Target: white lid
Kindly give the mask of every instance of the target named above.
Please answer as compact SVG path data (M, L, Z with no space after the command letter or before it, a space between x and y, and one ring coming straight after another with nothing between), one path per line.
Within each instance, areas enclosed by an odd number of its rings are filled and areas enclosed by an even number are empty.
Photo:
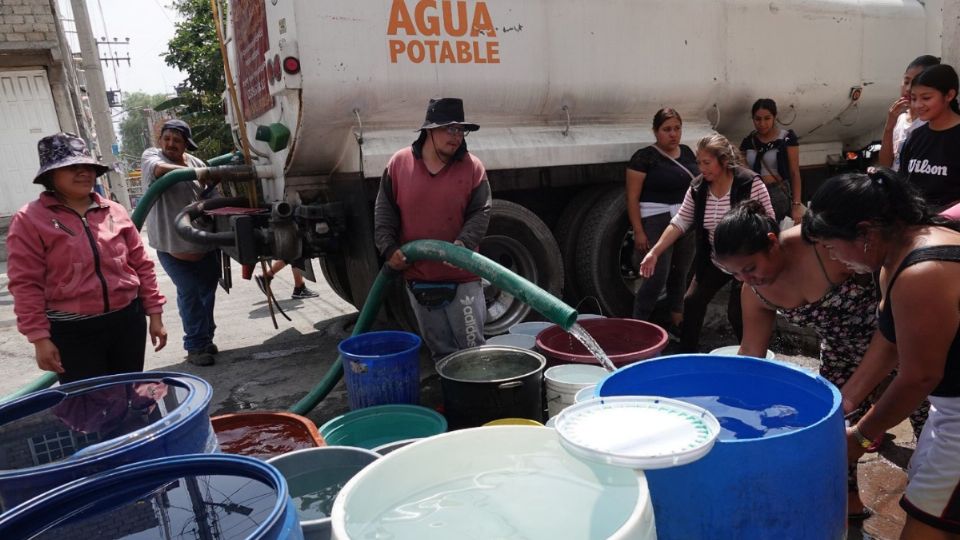
M566 407L557 417L556 428L566 449L574 455L602 463L640 469L657 469L677 466L693 462L707 454L715 442L720 431L719 422L711 413L700 407L673 399L651 396L617 396L592 399Z

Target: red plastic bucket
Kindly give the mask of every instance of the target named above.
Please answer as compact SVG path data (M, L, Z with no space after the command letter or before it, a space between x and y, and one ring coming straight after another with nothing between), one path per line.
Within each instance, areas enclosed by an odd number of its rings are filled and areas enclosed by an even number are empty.
M578 323L593 337L617 367L656 356L665 348L668 342L667 332L661 327L645 321L621 318L582 319ZM597 364L597 360L578 340L558 326L554 325L537 334L536 346L547 358L550 365L577 363Z
M213 417L211 421L222 452L230 454L237 454L266 459L301 449L325 446L325 442L319 433L315 424L306 417L286 412L244 412Z

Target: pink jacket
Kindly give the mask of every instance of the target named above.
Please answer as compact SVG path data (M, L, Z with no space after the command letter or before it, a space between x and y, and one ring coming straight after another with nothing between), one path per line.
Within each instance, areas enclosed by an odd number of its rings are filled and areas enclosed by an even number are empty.
M31 343L50 336L47 310L89 315L109 312L124 308L139 296L146 314L161 313L165 299L159 292L153 262L148 258L138 231L123 207L94 193L92 205L82 217L48 193L42 193L39 198L22 207L12 219L7 237L9 290L13 296L18 329Z

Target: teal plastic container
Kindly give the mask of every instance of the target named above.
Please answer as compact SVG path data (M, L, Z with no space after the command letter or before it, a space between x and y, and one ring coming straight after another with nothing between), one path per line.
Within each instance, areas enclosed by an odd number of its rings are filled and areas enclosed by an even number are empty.
M380 458L379 454L361 448L328 446L319 448L303 449L272 458L267 462L278 470L286 479L291 497L298 514L305 540L329 540L332 534L331 513L333 502L340 490L351 478L368 465Z
M372 449L389 443L408 439L428 437L447 431L447 421L442 415L430 409L414 405L380 405L350 412L332 419L319 428L320 434L328 446L351 446L368 449Z
M653 395L691 401L710 410L719 419L722 429L738 433L737 437L721 434L711 451L701 460L678 467L646 471L660 540L685 540L707 538L843 539L846 535L846 442L839 390L819 375L780 362L737 356L677 355L644 361L616 370L598 385L598 396ZM757 412L756 418L727 408L733 404ZM718 397L716 408L704 404L704 396Z
M284 478L275 468L255 458L218 454L167 457L131 464L74 481L33 498L0 516L0 539L41 538L115 540L131 538L243 538L249 540L303 540L303 535Z
M420 337L409 332L391 331L379 331L359 334L343 341L337 346L342 358L349 405L352 410L383 404L419 404L420 388L420 372L419 351L422 343Z

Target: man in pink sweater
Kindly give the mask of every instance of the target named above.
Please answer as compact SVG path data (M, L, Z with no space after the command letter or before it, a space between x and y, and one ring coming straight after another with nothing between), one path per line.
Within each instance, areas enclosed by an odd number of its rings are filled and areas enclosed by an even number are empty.
M391 268L403 272L422 336L436 362L452 352L484 344L483 326L486 308L480 278L464 270L436 261L422 261L410 264L399 247L405 242L422 239L444 240L476 251L488 227L491 207L491 191L483 164L467 151L465 139L468 133L479 129L478 125L465 122L462 100L454 98L430 99L425 121L419 130L419 137L412 145L395 153L383 173L375 208L375 241L379 251Z

